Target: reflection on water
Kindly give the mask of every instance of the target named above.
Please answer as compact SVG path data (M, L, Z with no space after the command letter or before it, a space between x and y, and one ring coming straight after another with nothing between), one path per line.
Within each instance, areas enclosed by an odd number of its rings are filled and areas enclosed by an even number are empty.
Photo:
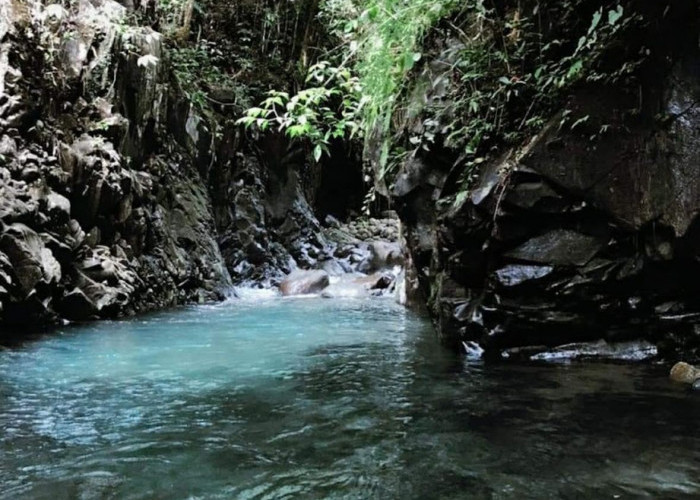
M438 345L427 323L389 301L262 299L256 297L215 306L194 307L132 320L73 328L0 352L0 498L514 498L699 498L700 434L697 430L700 400L668 382L663 367L584 364L541 366L467 364Z

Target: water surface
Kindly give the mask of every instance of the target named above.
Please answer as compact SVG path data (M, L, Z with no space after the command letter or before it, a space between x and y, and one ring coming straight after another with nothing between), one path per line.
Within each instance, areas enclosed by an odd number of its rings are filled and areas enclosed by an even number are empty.
M564 498L700 498L700 399L665 380L665 367L600 364L486 366L470 364L440 347L426 321L386 300L252 299L211 306L192 307L129 320L74 327L0 351L0 498L255 499L300 498L466 498L483 499Z

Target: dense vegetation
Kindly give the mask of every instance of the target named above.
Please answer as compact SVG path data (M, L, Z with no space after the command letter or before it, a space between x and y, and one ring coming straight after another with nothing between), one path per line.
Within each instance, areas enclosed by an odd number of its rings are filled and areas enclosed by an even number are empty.
M466 189L474 166L483 162L498 145L518 143L541 129L569 90L582 80L613 82L631 78L646 54L643 47L615 48L622 51L640 50L619 67L607 67L603 55L611 52L620 33L643 21L640 15L629 13L618 3L605 8L586 0L505 2L478 0L465 3L452 1L332 0L322 3L318 17L331 27L336 44L308 69L307 87L294 95L273 90L259 106L250 108L240 122L264 130L272 128L313 143L316 161L327 150L330 139L364 137L365 157L373 163L378 182L408 157L434 147L446 147L454 152L461 171L461 185ZM575 129L588 120L565 111L560 124ZM400 127L411 132L400 137L394 135ZM607 132L604 126L590 137Z

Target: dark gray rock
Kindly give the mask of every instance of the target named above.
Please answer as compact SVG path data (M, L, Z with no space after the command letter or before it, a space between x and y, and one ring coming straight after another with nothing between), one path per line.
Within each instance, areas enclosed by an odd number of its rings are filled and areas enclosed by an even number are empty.
M543 264L549 264L557 266L582 266L589 262L604 245L605 241L599 238L589 236L567 230L554 230L540 236L534 237L518 247L504 254L504 256L513 259Z
M525 282L538 279L548 275L553 271L553 267L549 266L509 265L494 272L499 282L502 286L509 287L515 286Z
M97 307L80 288L76 288L64 296L59 307L59 308L67 319L74 320L85 320L97 317L98 310Z
M25 24L21 16L8 18L12 39L3 39L1 52L20 65L10 70L3 66L0 78L10 74L0 106L0 301L0 323L43 323L57 320L57 315L71 319L114 317L186 303L220 299L233 286L219 249L209 189L197 168L201 152L186 140L179 140L186 121L168 121L183 100L170 86L170 74L164 67L162 36L146 27L120 31L126 10L112 1L85 3L70 12L54 4L54 21ZM38 61L45 61L42 44L26 43L25 35L55 46L55 57L41 71L53 71L51 81L21 76L36 74ZM65 37L63 26L70 25L75 37ZM153 56L148 64L138 64L143 55ZM123 51L126 35L132 50Z
M61 268L50 250L46 248L43 241L39 235L28 227L22 224L17 223L8 226L0 237L0 249L7 257L12 266L12 270L19 285L19 291L26 297L32 292L38 283L55 284L61 280Z

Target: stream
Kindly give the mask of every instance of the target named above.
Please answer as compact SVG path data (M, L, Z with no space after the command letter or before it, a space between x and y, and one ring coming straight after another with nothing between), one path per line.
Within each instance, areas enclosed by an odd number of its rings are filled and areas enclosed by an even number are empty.
M428 321L386 299L364 300L305 298L284 299L249 292L245 298L216 305L196 306L125 320L70 327L0 349L0 498L249 499L310 498L449 499L602 498L700 498L699 397L667 381L667 366L588 363L486 365L467 361L440 346Z

